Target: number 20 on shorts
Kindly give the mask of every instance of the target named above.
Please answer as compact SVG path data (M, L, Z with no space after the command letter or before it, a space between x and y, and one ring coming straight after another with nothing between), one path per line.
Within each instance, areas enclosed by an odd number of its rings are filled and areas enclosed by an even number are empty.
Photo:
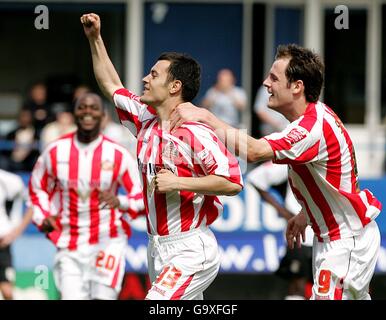
M107 270L111 270L114 268L116 260L115 256L111 255L106 255L104 251L102 249L100 252L99 250L96 260L96 267L99 268L104 268Z

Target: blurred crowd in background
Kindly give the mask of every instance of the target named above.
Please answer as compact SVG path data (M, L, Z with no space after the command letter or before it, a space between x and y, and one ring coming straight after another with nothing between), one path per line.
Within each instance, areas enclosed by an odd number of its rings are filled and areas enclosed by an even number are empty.
M73 88L70 95L67 100L60 99L60 101L48 100L48 86L42 81L34 83L30 88L27 95L24 100L17 113L17 117L8 132L2 133L0 145L0 168L13 172L30 172L32 169L40 153L48 144L61 136L75 131L76 127L72 113L74 102L83 94L91 91L90 87L81 84ZM104 120L103 127L104 133L113 140L121 144L135 154L135 143L134 139L125 128L121 126L112 119L111 111L107 109L107 114Z

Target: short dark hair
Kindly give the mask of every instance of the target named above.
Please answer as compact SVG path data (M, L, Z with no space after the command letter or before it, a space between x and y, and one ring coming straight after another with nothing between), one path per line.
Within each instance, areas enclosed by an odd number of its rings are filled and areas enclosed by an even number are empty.
M101 106L102 110L106 112L106 108L100 95L97 94L93 92L86 92L77 98L74 103L73 111L80 105L82 101L88 97L89 97L93 98L96 103Z
M162 60L171 61L170 65L168 69L168 81L180 80L182 84L182 98L185 102L189 102L193 100L196 96L200 88L201 74L201 68L198 62L190 56L186 54L174 52L166 52L161 54L157 60L159 61Z
M316 102L319 98L324 80L324 65L320 57L320 56L308 49L299 46L295 44L290 44L286 45L279 45L274 59L289 58L290 60L285 72L287 78L290 83L298 80L302 80L305 88L305 97L307 102Z

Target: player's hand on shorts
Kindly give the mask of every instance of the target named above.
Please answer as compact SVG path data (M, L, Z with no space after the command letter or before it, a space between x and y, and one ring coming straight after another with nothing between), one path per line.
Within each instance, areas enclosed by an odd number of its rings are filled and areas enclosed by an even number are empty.
M154 183L155 191L160 193L164 193L173 191L177 190L178 186L178 177L169 170L165 169L161 169L154 178Z
M88 39L96 39L100 36L100 32L101 26L100 18L97 14L93 13L89 13L81 16L80 20L83 25L84 31Z
M117 208L121 205L120 204L118 197L111 191L107 190L104 190L99 192L99 199L100 203L104 203L103 208L106 207L113 208Z
M45 233L49 233L55 230L56 231L60 231L58 226L56 222L56 220L57 218L53 216L49 216L44 219L41 227L41 231L42 231Z
M184 122L195 121L201 121L203 120L206 109L201 108L196 106L189 102L179 104L172 112L170 116L170 131L173 131L173 129L176 129L181 126Z
M303 242L306 240L305 235L305 230L307 226L307 221L305 216L303 212L300 212L300 213L289 220L287 226L286 233L286 237L289 249L293 249L296 243L297 247L300 248L301 246L302 240Z

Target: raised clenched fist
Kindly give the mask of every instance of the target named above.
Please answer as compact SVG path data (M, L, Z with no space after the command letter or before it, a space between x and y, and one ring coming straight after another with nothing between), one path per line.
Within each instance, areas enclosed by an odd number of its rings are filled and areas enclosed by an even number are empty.
M84 31L88 39L95 39L99 37L100 35L100 31L101 27L100 18L97 14L93 13L89 13L81 16L80 20L83 25Z

